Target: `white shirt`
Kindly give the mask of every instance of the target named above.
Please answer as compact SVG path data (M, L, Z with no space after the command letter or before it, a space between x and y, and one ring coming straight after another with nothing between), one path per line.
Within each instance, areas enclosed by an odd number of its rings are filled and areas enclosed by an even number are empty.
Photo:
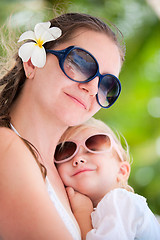
M73 240L81 240L81 236L80 233L77 228L75 224L63 206L56 194L52 186L49 181L48 177L46 177L46 184L49 195L51 200L56 208L58 212L65 224L68 230L71 234L73 238ZM20 135L11 123L10 123L12 130L20 137L21 137Z
M74 240L81 240L80 232L78 230L75 224L72 219L67 212L60 201L55 192L49 181L49 180L46 176L46 183L48 192L51 199L58 212L65 224L68 230L71 234Z
M104 198L100 201L95 210L91 215L93 228L87 235L86 240L134 240L132 239L141 240L160 240L160 225L154 215L149 208L146 202L145 198L139 195L128 191L124 189L115 189L110 192L104 196Z

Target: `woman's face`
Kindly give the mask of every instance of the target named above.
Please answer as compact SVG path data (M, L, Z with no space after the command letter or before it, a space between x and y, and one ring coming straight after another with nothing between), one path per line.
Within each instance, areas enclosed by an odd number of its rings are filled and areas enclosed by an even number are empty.
M34 91L36 92L36 96L35 100L38 101L39 105L45 112L49 117L53 116L57 118L57 120L67 126L77 125L87 120L97 112L101 108L98 104L96 99L96 95L98 90L98 84L99 78L97 77L91 81L87 83L78 83L71 80L63 73L59 65L57 57L51 54L47 54L47 61L45 66L41 69L36 69L34 81L35 85ZM77 31L74 35L72 39L58 46L55 50L61 50L73 45L83 48L88 51L97 59L99 66L99 70L102 75L107 73L112 74L118 77L120 70L121 66L121 62L120 55L118 48L115 44L107 35L86 29L82 29Z

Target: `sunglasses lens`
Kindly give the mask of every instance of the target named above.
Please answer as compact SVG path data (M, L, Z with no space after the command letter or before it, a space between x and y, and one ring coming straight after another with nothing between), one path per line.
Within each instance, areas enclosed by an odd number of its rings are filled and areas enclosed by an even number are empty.
M99 152L109 150L111 146L111 141L109 137L109 136L102 134L97 134L99 135L95 135L88 138L85 143L87 148L92 151Z
M104 76L103 77L99 85L99 88L97 96L98 100L98 102L102 105L100 106L106 107L106 108L111 106L117 99L120 93L121 89L120 83L118 79L113 75L108 74Z
M73 142L68 142L70 141L62 143L61 143L57 145L54 156L54 158L57 162L60 161L64 161L72 156L76 150L76 146L77 147L75 143Z
M70 51L68 55L66 56L63 67L66 75L73 80L82 82L87 80L93 77L96 73L98 68L97 64L95 60L89 53L84 50L80 49L77 48Z

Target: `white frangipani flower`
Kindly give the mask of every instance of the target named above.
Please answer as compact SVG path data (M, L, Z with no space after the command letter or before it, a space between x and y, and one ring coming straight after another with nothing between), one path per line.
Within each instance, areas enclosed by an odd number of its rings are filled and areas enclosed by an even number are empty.
M21 58L23 62L27 62L31 57L31 61L33 65L39 68L45 67L44 66L46 62L46 52L44 47L43 46L44 43L55 40L61 36L62 32L60 28L56 27L52 27L50 28L51 23L50 22L46 22L44 23L39 23L35 25L34 32L32 31L27 31L22 34L19 39L18 42L20 42L24 40L32 40L35 42L28 42L23 44L19 49L18 54L20 58Z

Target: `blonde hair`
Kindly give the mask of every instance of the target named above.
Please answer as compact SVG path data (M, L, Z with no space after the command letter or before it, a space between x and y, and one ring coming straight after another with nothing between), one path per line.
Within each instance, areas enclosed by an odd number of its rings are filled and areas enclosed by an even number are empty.
M82 124L76 126L68 127L68 128L61 137L59 141L59 143L62 143L66 141L70 138L73 137L78 134L82 132L81 131L92 128L97 130L101 132L107 133L111 135L112 135L113 139L114 139L115 143L120 151L121 154L123 159L121 160L129 162L130 165L132 161L131 160L129 152L129 147L127 142L125 138L123 136L124 143L125 141L125 145L123 148L121 141L120 134L119 136L118 131L116 135L113 131L109 126L102 121L94 118L93 117L89 119L89 120ZM120 187L125 189L128 191L134 192L134 191L132 187L128 185L128 181L124 182L122 182L120 183ZM118 157L118 154L117 155Z

